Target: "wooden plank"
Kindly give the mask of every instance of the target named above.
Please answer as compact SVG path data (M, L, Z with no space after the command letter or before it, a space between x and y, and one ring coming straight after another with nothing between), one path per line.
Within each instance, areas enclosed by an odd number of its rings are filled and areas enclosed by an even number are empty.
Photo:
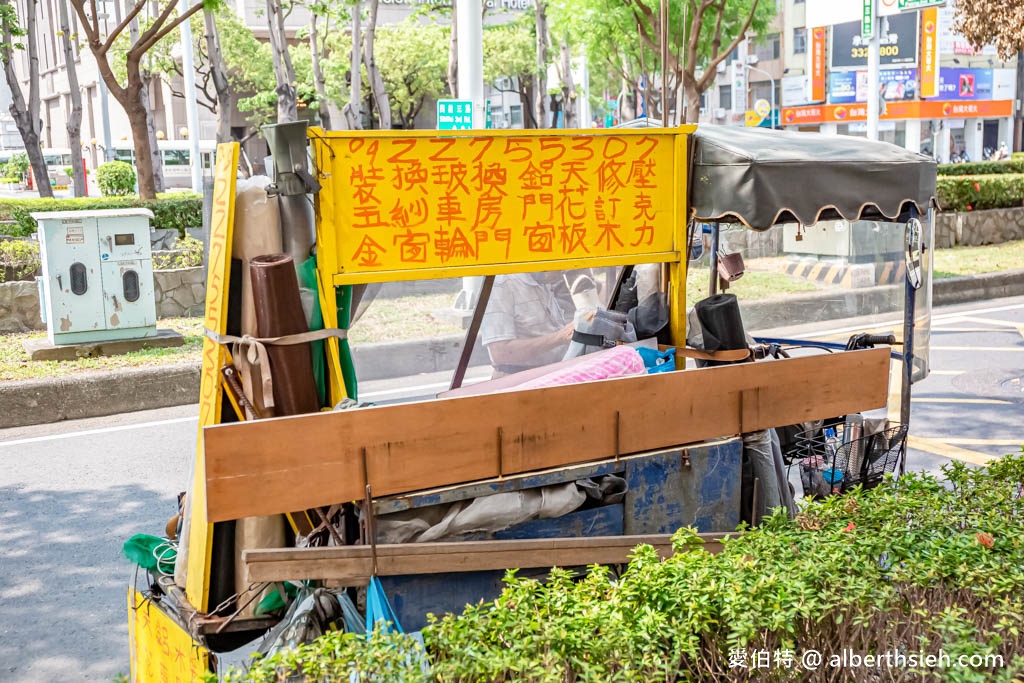
M670 534L650 535L486 541L377 545L377 576L389 576L572 566L626 563L638 544L654 545L662 559L674 553ZM242 553L248 582L268 582L290 580L329 580L351 585L365 584L373 573L372 549L366 546L303 549L269 549L247 550ZM722 539L728 534L699 534L709 552L720 552Z
M674 372L525 391L447 399L215 426L204 430L208 514L211 522L278 513L363 498L367 481L376 495L385 496L663 449L713 438L883 407L888 393L889 349L867 350ZM741 395L755 390L756 408L743 410Z

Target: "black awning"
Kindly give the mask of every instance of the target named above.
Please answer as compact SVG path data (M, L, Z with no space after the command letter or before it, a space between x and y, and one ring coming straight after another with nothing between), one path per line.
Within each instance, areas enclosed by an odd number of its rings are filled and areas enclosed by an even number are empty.
M922 215L936 200L936 164L934 160L891 144L846 136L728 126L700 125L692 138L693 148L689 203L692 217L701 222L738 222L760 231L778 223L799 222L808 225L824 219L895 219L914 206Z

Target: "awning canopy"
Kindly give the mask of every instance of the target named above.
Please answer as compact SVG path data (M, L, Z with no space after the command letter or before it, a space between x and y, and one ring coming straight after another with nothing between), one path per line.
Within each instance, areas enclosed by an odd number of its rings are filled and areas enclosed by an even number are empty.
M690 186L690 214L698 221L738 222L759 231L779 223L798 222L809 225L824 219L869 220L894 220L913 206L922 214L936 201L936 161L888 143L846 136L729 126L700 125L692 138L693 149Z

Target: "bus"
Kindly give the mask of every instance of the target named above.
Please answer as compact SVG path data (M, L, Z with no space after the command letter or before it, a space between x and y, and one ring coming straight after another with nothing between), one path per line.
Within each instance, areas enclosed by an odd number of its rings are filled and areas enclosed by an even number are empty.
M191 158L191 144L188 140L174 141L161 140L157 143L162 155L165 189L191 189L192 185L190 164ZM214 166L214 159L216 143L212 141L199 141L202 175L212 175ZM131 142L119 142L114 145L115 159L135 165L135 155L134 148Z

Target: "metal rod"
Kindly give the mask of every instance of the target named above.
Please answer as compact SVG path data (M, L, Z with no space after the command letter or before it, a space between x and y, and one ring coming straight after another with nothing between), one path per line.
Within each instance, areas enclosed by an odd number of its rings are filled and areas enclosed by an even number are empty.
M371 549L372 564L374 577L378 575L377 546L375 531L375 526L373 522L372 496L371 485L367 483L364 504L364 525L365 533Z
M905 277L905 301L903 343L903 359L900 402L900 424L909 426L911 407L911 391L914 363L914 340L916 309L916 291L909 278L909 263L907 273ZM906 468L906 455L900 460L900 476L904 475ZM910 219L917 218L917 209L913 206L910 210ZM929 209L928 220L933 210Z
M496 276L490 275L485 277L477 303L474 309L473 315L463 343L458 364L450 384L450 391L462 386L482 322L482 318L486 310Z
M720 238L720 234L719 223L716 221L711 224L712 228L712 246L709 260L710 268L709 297L718 293L718 254Z

